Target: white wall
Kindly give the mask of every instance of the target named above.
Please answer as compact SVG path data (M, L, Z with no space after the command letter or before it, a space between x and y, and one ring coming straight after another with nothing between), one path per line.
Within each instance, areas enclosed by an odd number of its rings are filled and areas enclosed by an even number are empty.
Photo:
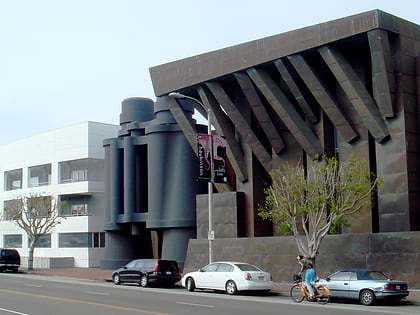
M58 163L64 161L89 158L98 159L104 159L104 154L102 143L105 138L115 138L118 134L119 126L94 122L83 122L42 133L9 143L0 146L0 211L3 212L3 204L5 200L34 193L45 193L55 196L65 194L104 193L104 182L82 182L62 184L58 184ZM59 224L52 233L52 241L51 248L35 248L35 257L74 257L75 267L91 267L98 266L103 254L103 248L96 248L89 252L89 248L58 248L58 233L89 232L103 232L104 214L99 208L94 210L95 216L68 217ZM52 180L51 185L28 188L28 167L51 163ZM4 172L23 168L22 189L5 191ZM0 221L0 246L3 246L3 234L21 234L25 233L13 222L9 221ZM17 248L22 256L27 256L27 237L22 235L22 248ZM89 230L89 226L93 226L96 230Z

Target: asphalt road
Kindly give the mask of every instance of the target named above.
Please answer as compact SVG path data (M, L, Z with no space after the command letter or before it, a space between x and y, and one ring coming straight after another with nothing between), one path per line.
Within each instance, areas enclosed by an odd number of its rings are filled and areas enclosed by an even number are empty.
M331 303L324 305L306 302L299 304L292 302L289 298L271 294L262 296L247 294L231 296L222 293L206 292L189 292L182 288L143 288L136 285L115 286L114 283L97 281L23 274L0 274L0 314L54 315L68 314L75 315L116 315L142 314L165 315L211 315L222 314L237 315L276 314L299 315L308 313L312 315L382 314L420 314L420 306L404 304L398 305L381 305L368 307L356 304Z

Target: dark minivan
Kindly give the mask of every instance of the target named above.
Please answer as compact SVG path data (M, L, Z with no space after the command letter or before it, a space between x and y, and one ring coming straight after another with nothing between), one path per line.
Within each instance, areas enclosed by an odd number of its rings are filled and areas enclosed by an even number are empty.
M0 248L0 272L5 272L3 271L9 270L16 273L18 270L20 266L20 256L18 251L14 249L8 249Z
M173 260L155 259L136 259L116 270L112 273L112 277L114 284L129 283L137 283L143 287L146 287L150 284L160 284L173 285L181 279L181 271L177 262Z

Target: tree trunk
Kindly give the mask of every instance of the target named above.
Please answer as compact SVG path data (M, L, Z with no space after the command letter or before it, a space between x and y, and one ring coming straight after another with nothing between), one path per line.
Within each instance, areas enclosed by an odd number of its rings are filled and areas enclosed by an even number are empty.
M28 253L28 271L32 271L33 269L34 252L35 246L35 242L33 241L31 241Z

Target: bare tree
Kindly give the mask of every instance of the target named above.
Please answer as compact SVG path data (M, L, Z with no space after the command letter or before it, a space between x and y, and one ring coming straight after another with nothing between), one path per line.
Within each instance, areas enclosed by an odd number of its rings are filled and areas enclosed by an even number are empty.
M28 270L33 270L33 263L34 251L38 241L43 236L51 232L55 227L65 217L61 216L61 210L63 206L63 202L59 202L52 197L39 194L32 194L28 196L18 197L8 202L5 211L8 217L15 221L15 223L25 231L29 240L28 263Z
M280 232L287 232L293 235L296 241L299 253L314 262L322 241L326 235L342 224L348 224L348 218L361 210L372 202L372 194L380 182L379 178L369 173L366 161L358 159L352 154L348 161L338 163L338 159L325 157L319 162L313 162L313 166L306 169L300 165L294 166L286 162L280 169L273 170L270 174L272 185L265 190L265 204L259 208L259 214L262 218L271 220Z

